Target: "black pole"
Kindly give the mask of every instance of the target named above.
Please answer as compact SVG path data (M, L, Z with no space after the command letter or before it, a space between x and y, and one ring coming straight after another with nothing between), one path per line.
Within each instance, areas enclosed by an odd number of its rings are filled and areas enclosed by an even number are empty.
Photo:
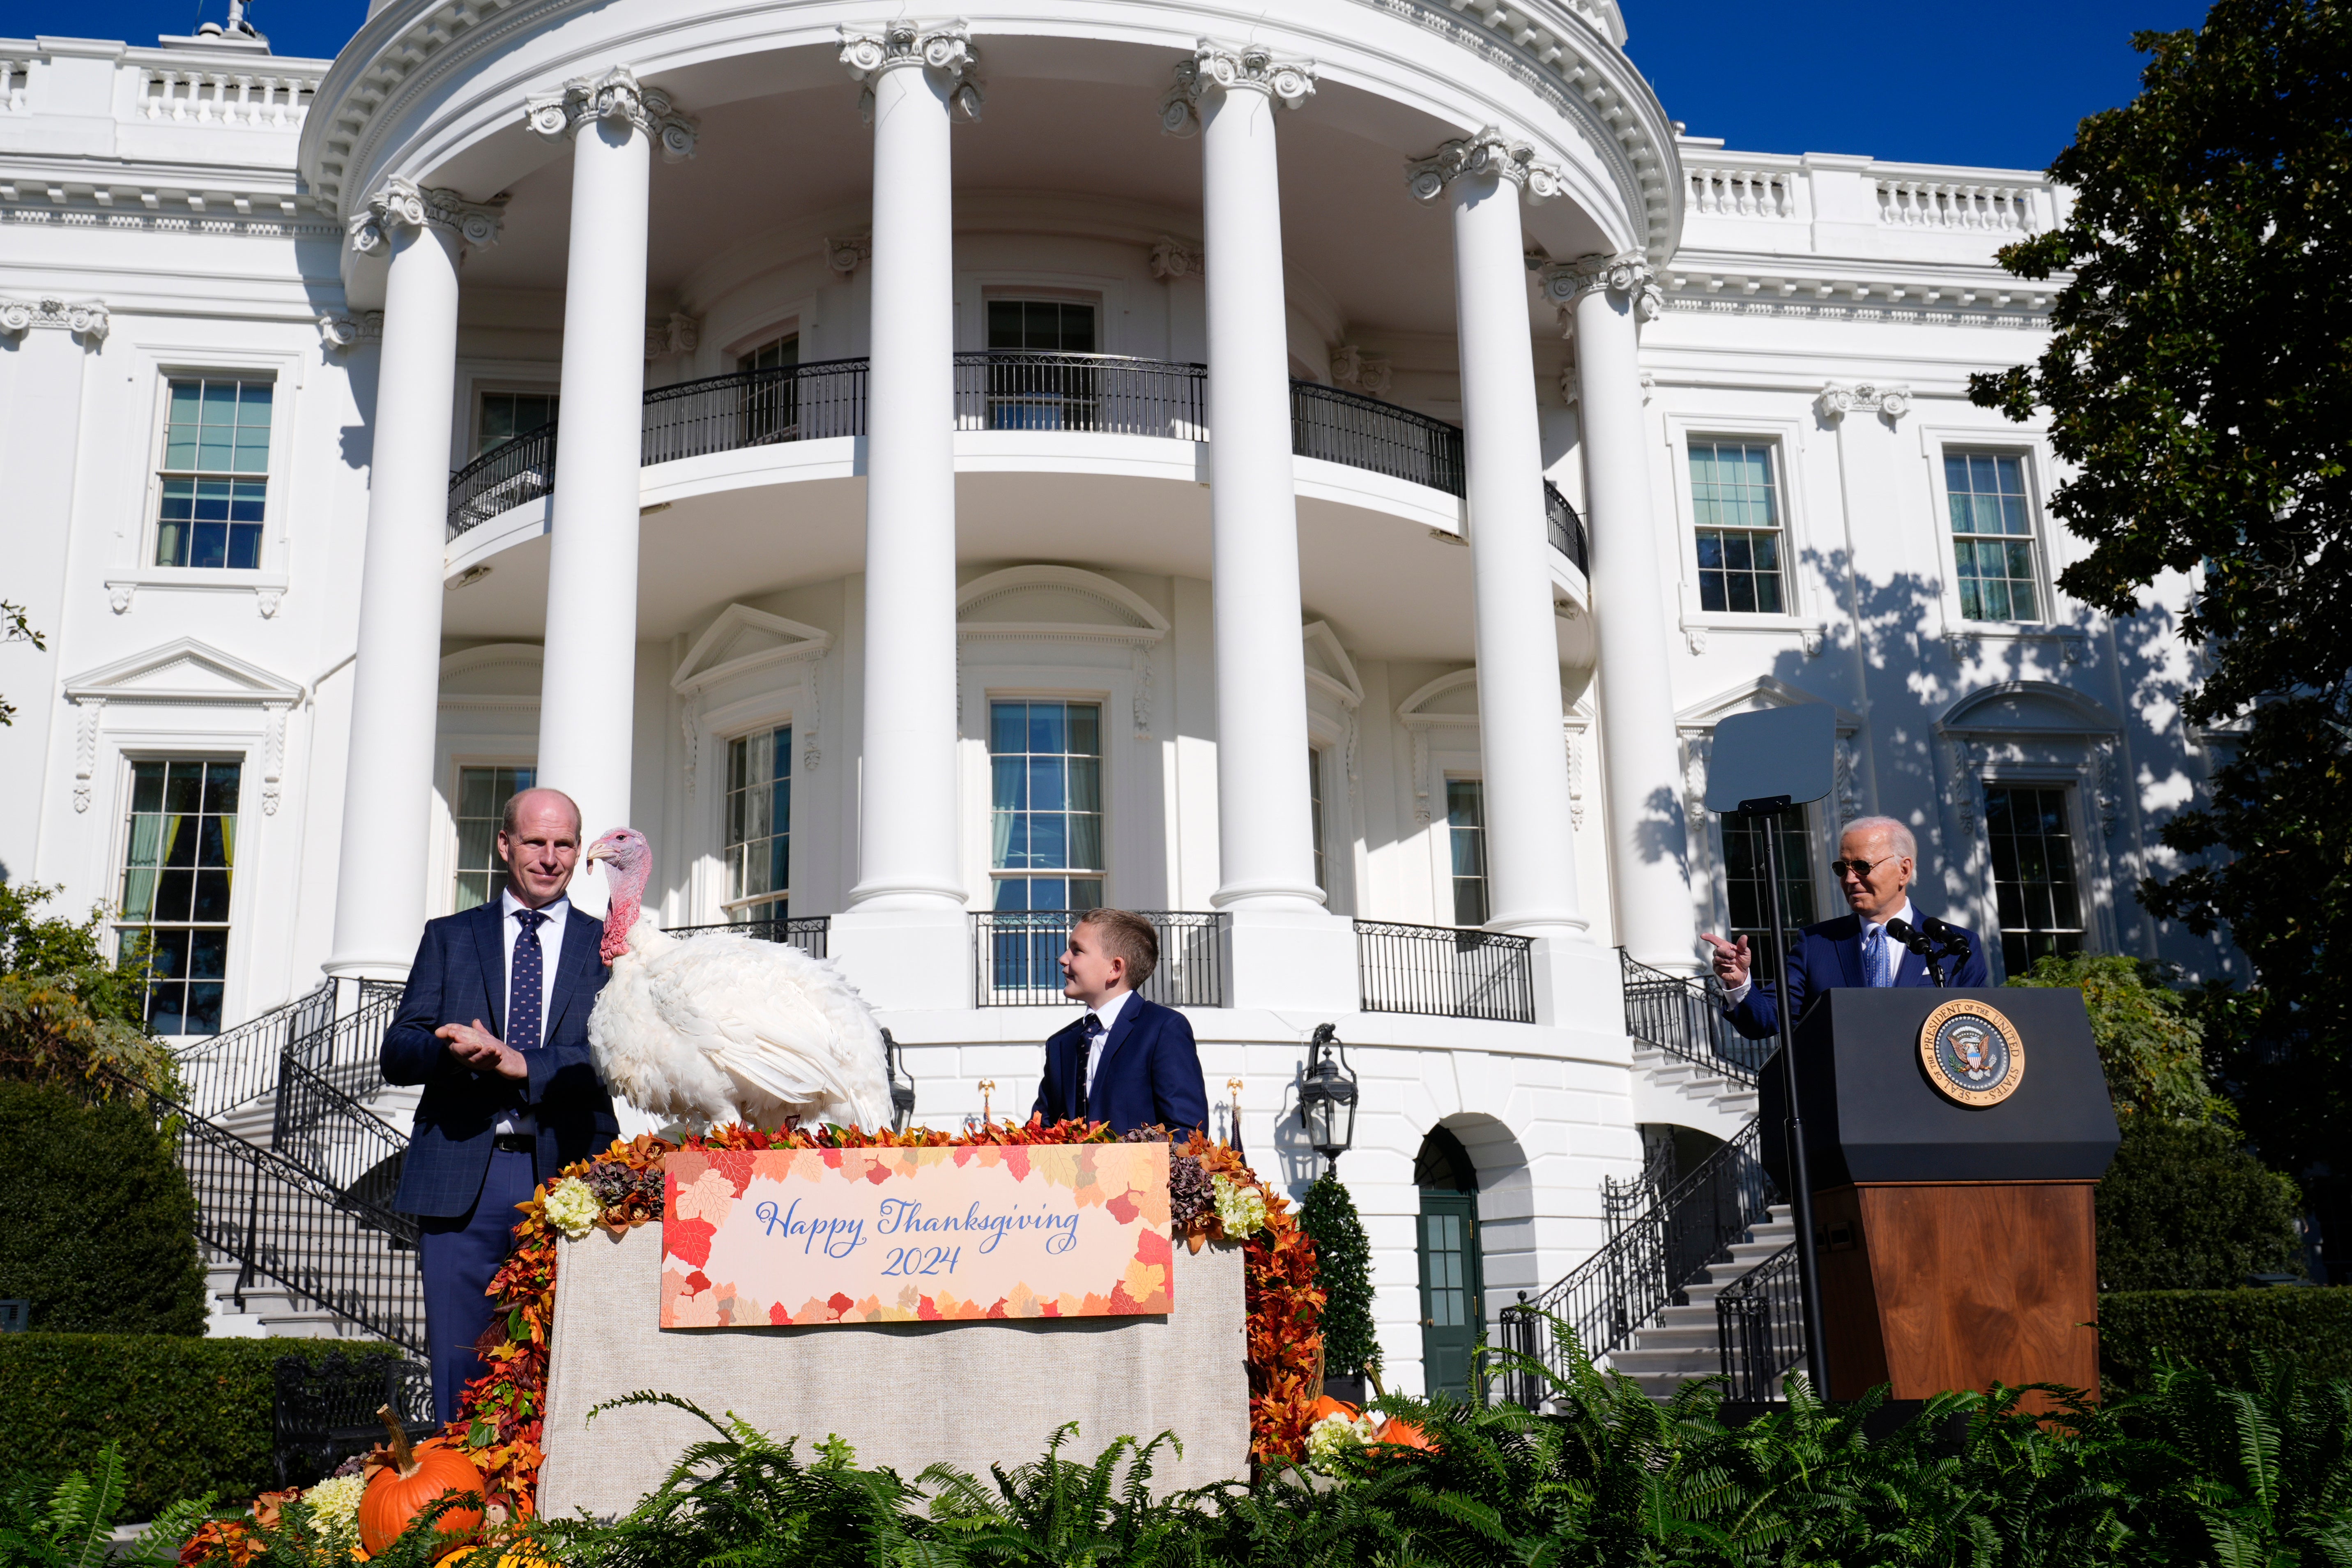
M1790 1174L1796 1191L1790 1194L1797 1234L1797 1251L1808 1363L1818 1397L1828 1398L1829 1374L1814 1236L1812 1200L1793 1054L1793 1021L1790 1016L1784 900L1777 831L1779 812L1789 804L1783 796L1776 800L1741 803L1739 814L1754 817L1763 829L1776 986L1775 1004L1779 1052L1789 1111L1786 1131Z

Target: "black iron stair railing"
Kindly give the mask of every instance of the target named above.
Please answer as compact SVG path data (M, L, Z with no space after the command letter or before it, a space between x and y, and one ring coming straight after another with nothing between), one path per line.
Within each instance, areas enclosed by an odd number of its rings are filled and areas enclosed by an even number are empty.
M1705 979L1675 975L1640 963L1620 949L1626 1032L1635 1039L1752 1089L1758 1083L1761 1067L1772 1050L1772 1041L1750 1041L1734 1031Z
M1805 1340L1796 1243L1792 1243L1760 1262L1717 1295L1715 1305L1722 1366L1727 1378L1726 1398L1743 1401L1768 1401L1779 1397L1779 1379L1805 1358Z

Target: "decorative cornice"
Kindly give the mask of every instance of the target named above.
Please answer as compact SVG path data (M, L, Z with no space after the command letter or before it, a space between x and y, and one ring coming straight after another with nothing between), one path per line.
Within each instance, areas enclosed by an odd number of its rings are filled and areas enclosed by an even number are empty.
M666 162L679 162L695 155L699 122L679 111L671 97L661 89L643 87L629 66L616 65L602 76L568 79L556 92L528 97L523 115L530 129L547 140L559 142L570 140L584 123L620 120L633 125L660 148Z
M1639 252L1624 252L1615 256L1588 255L1567 263L1548 264L1538 273L1545 298L1567 310L1582 295L1599 289L1628 297L1641 321L1654 321L1663 312L1665 299L1646 257Z
M823 244L828 264L831 269L845 278L853 276L860 265L870 260L872 250L871 237L869 234L842 238L826 237Z
M1188 277L1205 277L1205 260L1202 247L1163 236L1151 245L1149 265L1153 278L1171 281Z
M35 300L0 300L0 334L17 335L36 327L63 330L101 342L110 331L109 310L101 300L69 302L54 297Z
M976 78L980 54L971 41L969 25L960 18L925 31L908 19L891 20L880 35L856 32L845 26L838 28L840 61L854 79L866 87L860 109L870 125L873 110L872 82L887 69L911 66L941 72L952 85L950 107L969 121L980 119L983 100Z
M505 202L473 203L453 189L420 186L406 178L395 176L386 180L351 219L350 237L352 248L363 256L387 247L393 229L440 226L457 233L467 245L478 248L495 244L499 237Z
M1339 384L1356 387L1369 395L1386 398L1392 386L1393 366L1390 359L1367 356L1359 346L1343 344L1332 349L1329 359L1329 371L1333 381Z
M1173 85L1161 104L1162 130L1170 135L1190 136L1201 126L1200 103L1207 91L1247 89L1264 92L1279 107L1296 109L1316 91L1316 68L1313 60L1277 60L1266 47L1253 44L1230 48L1205 37L1198 40L1193 57L1175 64Z
M319 315L317 324L324 347L330 351L346 350L362 342L380 342L383 335L383 311L371 310L353 316Z
M1879 413L1890 421L1899 421L1911 408L1911 394L1907 387L1883 387L1869 384L1850 386L1831 382L1816 397L1813 404L1822 419L1835 424L1848 413L1858 410Z
M666 321L648 321L646 329L645 357L649 360L665 355L694 353L698 347L700 324L698 319L679 312L671 312Z
M1561 173L1558 166L1537 159L1532 144L1505 136L1498 127L1488 125L1471 137L1448 141L1430 156L1406 162L1408 186L1415 199L1433 202L1455 178L1491 174L1522 186L1529 202L1543 202L1561 192Z

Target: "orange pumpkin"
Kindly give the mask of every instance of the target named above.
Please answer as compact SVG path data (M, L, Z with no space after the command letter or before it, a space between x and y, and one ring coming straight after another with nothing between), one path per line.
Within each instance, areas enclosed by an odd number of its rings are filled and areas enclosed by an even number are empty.
M405 1434L386 1405L378 1410L391 1434L391 1460L372 1475L357 1512L362 1550L371 1556L381 1552L404 1531L410 1522L446 1494L471 1495L472 1506L456 1502L439 1514L433 1527L443 1537L456 1536L451 1550L483 1524L481 1477L470 1458L442 1438L433 1438L412 1449Z
M1400 1417L1391 1417L1380 1425L1375 1433L1375 1441L1383 1444L1435 1451L1436 1446L1418 1426Z
M1334 1415L1341 1415L1352 1423L1360 1417L1359 1408L1326 1394L1319 1397L1310 1410L1308 1423L1310 1426Z

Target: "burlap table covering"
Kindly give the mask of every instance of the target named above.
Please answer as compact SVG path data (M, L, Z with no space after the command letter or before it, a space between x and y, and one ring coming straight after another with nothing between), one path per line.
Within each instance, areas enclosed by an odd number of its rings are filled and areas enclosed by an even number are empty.
M687 1445L710 1433L686 1413L665 1407L629 1407L586 1419L597 1404L642 1389L681 1394L717 1415L730 1411L778 1439L796 1435L803 1459L831 1433L854 1445L861 1467L889 1467L907 1479L941 1460L985 1479L992 1461L1012 1466L1041 1457L1055 1428L1075 1419L1081 1429L1064 1455L1090 1460L1118 1436L1174 1432L1184 1443L1181 1461L1165 1448L1156 1461L1155 1493L1246 1477L1249 1442L1244 1282L1240 1247L1174 1248L1174 1311L1165 1316L663 1331L657 1325L662 1230L647 1224L616 1238L601 1229L560 1245L539 1508L547 1516L617 1517L658 1485Z

